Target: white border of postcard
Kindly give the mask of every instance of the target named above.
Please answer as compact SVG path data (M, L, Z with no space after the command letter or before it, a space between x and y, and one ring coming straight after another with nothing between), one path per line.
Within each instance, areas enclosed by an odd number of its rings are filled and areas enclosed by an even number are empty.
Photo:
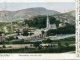
M17 59L24 60L48 60L61 59L79 59L79 57L76 57L76 53L74 54L65 53L55 54L57 53L53 54L37 54L39 53L35 54L25 54L27 53L23 54L16 54L12 53L14 54L10 54L6 53L8 54L0 54L0 60L19 60ZM76 2L76 0L0 0L0 4L2 2L6 2L4 3L9 2L17 2L15 3L22 2Z

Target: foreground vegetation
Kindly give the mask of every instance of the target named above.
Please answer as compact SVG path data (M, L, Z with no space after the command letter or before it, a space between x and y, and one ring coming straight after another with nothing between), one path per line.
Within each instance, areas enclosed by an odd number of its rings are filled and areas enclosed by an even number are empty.
M75 46L71 46L67 47L59 47L57 48L47 47L43 49L44 48L37 48L39 49L35 48L26 48L14 49L1 50L0 49L0 53L60 53L72 51L75 51Z
M52 45L46 46L42 47L44 46L40 46L33 48L28 48L28 47L16 49L4 49L6 48L3 44L3 49L0 49L0 53L61 53L66 52L75 51L75 46L69 46L68 44L64 45L66 46L60 45L60 43L58 43L58 46L53 45L52 47Z
M53 40L49 39L41 41L42 42L36 42L42 44L44 43L44 44L48 43L57 44L57 42L61 42L59 43L63 44L67 42L69 44L75 44L75 36L71 37L70 37L63 39L57 40ZM34 44L35 42L24 42L24 39L21 40L15 39L12 37L8 38L10 39L6 39L8 40L4 42L0 42L0 44ZM16 40L17 41L12 41L12 40Z
M45 28L46 26L46 16L37 16L29 20L25 19L24 21L26 25L27 24L31 27L41 28ZM51 16L49 16L50 24L51 24L55 23L58 28L60 21L57 21L56 18L55 18Z
M41 42L29 42L19 41L15 42L17 41L13 42L6 42L0 43L4 45L1 47L0 48L0 53L61 53L66 52L75 51L75 44L74 46L75 42L75 37L70 37L68 38L67 38L59 40L49 40L51 39L44 40ZM4 44L31 44L31 46L32 48L25 46L25 48L24 48L12 49L12 46L11 48L10 46L11 49L7 49L6 45ZM48 44L50 45L46 45L44 46L40 44L42 44Z
M75 25L71 25L70 24L66 25L66 26L61 28L53 29L47 31L47 35L49 36L53 35L51 36L58 34L75 34Z

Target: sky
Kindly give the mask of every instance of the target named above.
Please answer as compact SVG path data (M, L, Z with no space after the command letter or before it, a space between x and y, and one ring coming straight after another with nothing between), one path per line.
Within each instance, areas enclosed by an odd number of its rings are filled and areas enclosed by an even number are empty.
M24 3L26 2L21 3L17 2L19 3L0 3L0 11L5 10L11 11L15 11L28 8L39 7L43 7L50 10L54 10L62 13L67 12L73 10L75 10L75 2L28 2Z

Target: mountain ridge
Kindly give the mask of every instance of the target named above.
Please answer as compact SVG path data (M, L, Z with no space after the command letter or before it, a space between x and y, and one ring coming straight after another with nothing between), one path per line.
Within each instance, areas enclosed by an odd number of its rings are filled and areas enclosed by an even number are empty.
M75 10L74 10L61 14L57 14L53 15L56 19L64 23L74 24L73 25L75 24L75 19L76 21L75 16Z
M0 11L0 20L3 21L9 21L22 20L35 16L40 15L45 15L49 14L50 15L59 14L61 13L53 10L49 10L45 8L41 7L34 7L36 8L31 8L23 9L15 11L11 11L3 10L5 11Z

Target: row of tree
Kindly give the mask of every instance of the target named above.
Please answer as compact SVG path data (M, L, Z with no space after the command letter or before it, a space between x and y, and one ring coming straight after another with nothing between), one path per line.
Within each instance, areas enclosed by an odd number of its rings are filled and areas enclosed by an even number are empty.
M65 27L54 29L48 30L47 33L48 37L50 35L63 34L75 34L75 26L73 25L68 24L68 25L65 26Z
M47 16L37 16L29 20L25 19L24 21L26 25L27 24L31 27L41 28L45 28L46 26L46 22L47 18L46 20ZM61 21L57 21L56 18L52 17L54 16L49 16L50 24L51 24L55 23L57 26L58 28L58 26L60 22Z
M43 48L42 46L35 44L33 45L37 48L31 49L33 48L24 47L26 48L14 49L6 49L8 50L4 49L7 47L5 45L1 46L4 48L2 49L0 49L0 53L25 53L23 52L30 53L60 53L64 52L75 51L75 46L69 46L66 42L65 46L63 46L59 43L61 42L58 42L58 46L56 46L56 47L51 45L47 46L46 46Z

